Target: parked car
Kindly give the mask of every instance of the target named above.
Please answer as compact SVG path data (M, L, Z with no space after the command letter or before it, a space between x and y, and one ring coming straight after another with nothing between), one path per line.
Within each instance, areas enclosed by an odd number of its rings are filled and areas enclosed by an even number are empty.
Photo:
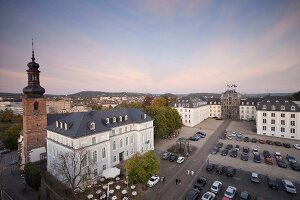
M249 142L249 137L244 137L244 142Z
M210 189L210 191L216 194L218 194L222 187L222 183L219 181L214 181Z
M269 145L273 145L274 144L272 140L266 140L266 143Z
M200 137L202 136L200 136L196 134L192 136L188 139L193 141L197 141L202 138Z
M237 149L238 152L240 149L240 147L241 146L237 145L236 144L235 149Z
M231 135L234 137L236 137L237 133L236 132L232 132Z
M177 160L177 155L172 154L169 158L170 163L171 162L175 162L173 161Z
M256 143L257 141L257 139L256 138L252 138L251 141L252 143Z
M297 163L292 163L291 161L290 165L292 169L296 171L300 171L300 165L296 162Z
M226 176L231 177L233 177L236 173L236 169L232 167L228 167L226 172Z
M248 153L243 152L241 155L241 160L246 161L248 161L249 155L248 157Z
M199 190L202 190L205 185L206 185L207 181L205 178L201 177L197 179L194 185L194 189L195 188Z
M281 153L280 152L276 152L275 151L274 156L276 160L281 159L282 159Z
M222 142L219 142L217 145L218 148L222 148L223 144Z
M286 148L291 148L291 145L288 143L282 143L282 145Z
M261 144L265 144L267 142L265 140L261 139L260 139L257 141Z
M191 189L193 190L189 190L186 194L185 200L197 200L199 198L201 191L197 189Z
M296 163L297 162L294 156L293 156L289 154L288 155L287 153L286 158L289 163L293 162L291 163Z
M4 149L0 151L0 154L6 154L12 151L9 149Z
M218 153L219 152L219 148L217 147L213 147L213 149L211 149L210 153L214 155Z
M255 183L259 183L260 182L258 174L254 172L253 173L252 171L250 180Z
M170 159L168 158L173 154L169 152L165 152L164 154L163 152L162 159L166 160Z
M266 164L273 165L273 162L271 157L265 157L264 160Z
M230 140L234 139L233 138L233 137L230 133L228 136L227 134L227 139Z
M243 152L245 153L249 153L249 147L243 147Z
M263 156L266 158L271 158L271 155L269 151L265 150L263 152Z
M221 152L222 157L223 156L227 156L228 152L228 149L223 149Z
M253 154L256 155L254 154L259 154L259 152L257 148L254 148L252 151Z
M282 143L278 141L276 141L273 143L277 146L282 146Z
M201 137L201 138L205 138L206 136L206 134L202 132L198 132L195 134Z
M277 159L276 161L278 166L282 168L287 168L287 165L284 160L280 159Z
M216 196L214 193L210 192L206 192L202 197L201 200L214 200Z
M242 191L240 195L240 200L250 200L251 199L251 195L246 191Z
M206 167L206 171L210 171L208 172L213 171L214 167L215 169L215 164L208 164Z
M181 156L180 155L177 159L177 163L180 164L184 162L185 161L185 157Z
M237 149L233 148L230 153L230 157L237 157L237 153L238 155L237 151L238 153Z
M296 149L300 150L300 144L295 144L292 146Z
M253 161L257 163L261 163L261 158L259 154L254 154Z
M226 149L231 150L233 147L233 145L229 144L227 144L226 147Z
M234 199L234 198L236 194L236 188L232 186L228 186L224 194L224 196L230 199Z
M152 176L148 181L147 184L149 187L153 187L154 186L159 182L160 178L158 175L156 175Z
M295 194L297 193L296 188L293 183L289 180L287 179L283 179L282 181L284 189L285 190L290 193L294 193Z
M216 169L216 171L218 174L222 174L225 170L227 168L222 165L218 165Z
M273 177L269 177L267 178L268 180L268 186L273 189L279 189L279 185L277 179Z

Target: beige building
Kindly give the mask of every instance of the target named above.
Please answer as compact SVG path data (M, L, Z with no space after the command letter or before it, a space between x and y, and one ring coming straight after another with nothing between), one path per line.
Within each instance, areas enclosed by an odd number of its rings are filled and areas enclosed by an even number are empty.
M240 93L236 92L236 90L234 89L229 89L221 95L222 109L222 118L227 119L240 119L240 116L239 109L241 97Z
M62 99L63 100L47 100L46 103L47 109L47 113L64 113L67 111L65 110L70 110L71 108L71 102L70 100L66 100Z

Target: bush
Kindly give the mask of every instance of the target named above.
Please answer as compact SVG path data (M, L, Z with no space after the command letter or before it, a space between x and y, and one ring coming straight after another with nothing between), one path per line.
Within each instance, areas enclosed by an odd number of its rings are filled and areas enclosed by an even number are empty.
M40 170L35 164L31 163L26 163L25 166L24 171L25 169L25 179L26 183L34 189L37 190L39 189L41 182L41 172Z

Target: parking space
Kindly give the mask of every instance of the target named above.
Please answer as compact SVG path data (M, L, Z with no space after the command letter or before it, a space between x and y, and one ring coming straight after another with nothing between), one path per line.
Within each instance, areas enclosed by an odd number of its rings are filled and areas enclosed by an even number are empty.
M236 158L228 156L230 155L225 156L221 156L220 153L213 155L209 155L209 161L213 163L220 164L227 166L230 166L247 171L252 171L258 173L258 174L274 176L274 177L282 179L282 178L286 178L296 182L300 182L300 172L298 171L292 170L288 163L286 159L287 154L293 155L298 162L300 162L300 150L293 148L286 148L282 146L278 146L265 144L256 143L240 141L236 141L235 139L229 140L228 139L222 140L222 139L218 141L223 143L223 150L228 143L234 146L239 145L240 150ZM280 152L287 165L287 168L282 168L278 166L274 157L274 152ZM255 136L247 134L243 134L243 137L248 136L250 139L254 137L258 139L271 139L282 142L290 142L285 139L277 138L273 138L262 136ZM249 153L249 161L241 161L240 157L243 147L249 147L250 152ZM264 150L266 150L270 152L273 161L273 165L266 164L262 155ZM261 158L261 163L257 163L253 161L253 156L252 151L255 147L259 150Z
M256 135L255 126L255 121L232 121L228 127L227 126L227 131L234 131L238 132L245 133L253 135Z

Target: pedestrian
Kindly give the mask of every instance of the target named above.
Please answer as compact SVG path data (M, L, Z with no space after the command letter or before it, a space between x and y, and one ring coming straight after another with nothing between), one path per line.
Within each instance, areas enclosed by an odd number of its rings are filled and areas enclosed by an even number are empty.
M194 175L194 171L192 169L191 173L192 177Z
M176 186L178 183L178 179L176 177Z
M188 169L187 172L188 176L190 172Z

